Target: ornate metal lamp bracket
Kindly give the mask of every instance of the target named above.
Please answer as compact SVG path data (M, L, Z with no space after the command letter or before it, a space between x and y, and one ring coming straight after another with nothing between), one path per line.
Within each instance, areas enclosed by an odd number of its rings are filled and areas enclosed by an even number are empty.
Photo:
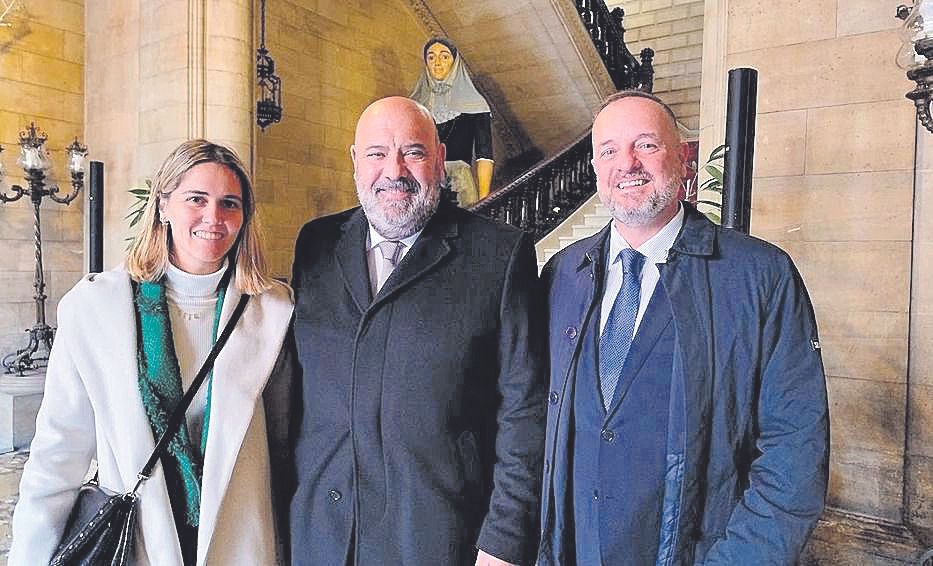
M923 63L908 69L907 77L916 83L917 87L904 96L914 102L918 119L927 131L933 133L933 116L931 116L931 102L933 102L933 37L920 37L913 42L913 48L916 54L923 57ZM897 6L896 17L906 22L904 27L910 27L911 23L906 21L911 17L912 10L920 10L920 4L925 0L920 0L911 7L904 5Z
M32 122L29 127L20 133L19 138L22 155L20 162L24 170L27 187L11 185L12 196L0 191L0 199L3 203L14 202L28 195L32 204L34 219L33 233L35 253L34 298L36 305L36 324L28 330L29 340L27 346L5 356L0 361L8 372L22 375L25 371L45 367L51 349L55 329L46 323L45 301L46 301L40 212L42 199L47 196L53 201L62 204L70 204L78 195L84 184L83 163L88 151L77 139L67 148L72 189L66 196L59 196L59 187L45 184L48 162L44 147L48 137Z

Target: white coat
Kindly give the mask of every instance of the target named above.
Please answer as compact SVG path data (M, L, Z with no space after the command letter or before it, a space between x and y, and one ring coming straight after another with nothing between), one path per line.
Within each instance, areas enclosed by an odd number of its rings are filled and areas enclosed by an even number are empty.
M47 564L59 542L69 513L93 457L98 459L100 485L118 493L131 490L155 443L138 388L137 332L130 280L123 270L88 275L61 299L58 311L59 327L48 366L44 398L37 417L36 432L20 486L20 497L12 522L13 541L8 563L12 566ZM278 284L272 289L251 299L236 328L216 360L211 393L210 425L204 458L197 557L197 565L274 564L276 557L266 424L262 394L282 348L294 305L288 288ZM137 564L182 566L182 557L162 469L160 463L140 491L137 536ZM231 283L222 309L220 328L225 326L241 294Z

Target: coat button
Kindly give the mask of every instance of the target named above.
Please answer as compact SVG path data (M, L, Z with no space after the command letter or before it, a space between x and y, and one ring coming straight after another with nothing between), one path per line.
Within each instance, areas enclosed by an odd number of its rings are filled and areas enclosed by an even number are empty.
M339 501L342 497L342 495L339 491L335 490L330 490L328 494L331 499L335 502Z
M565 334L570 340L574 340L576 337L578 333L576 327L572 326L568 326L565 330Z
M605 442L610 443L614 441L616 434L614 431L607 429L603 429L601 432L601 437Z
M552 390L549 394L549 403L553 405L557 404L559 400L559 396L557 392Z

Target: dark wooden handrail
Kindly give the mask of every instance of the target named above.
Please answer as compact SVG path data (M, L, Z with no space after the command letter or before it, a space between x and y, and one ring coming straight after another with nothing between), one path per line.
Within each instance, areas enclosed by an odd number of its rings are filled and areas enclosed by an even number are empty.
M535 166L505 187L494 192L471 207L472 211L520 228L532 234L538 240L563 221L595 192L595 177L591 167L592 149L589 129L573 142L560 150L557 154Z
M589 129L553 156L543 161L507 185L470 207L472 211L520 228L534 235L538 241L563 221L596 192L595 177L591 166L592 150ZM641 51L641 61L636 60L624 43L623 10L619 8L609 11L603 0L575 0L577 10L616 87L620 90L635 89L651 92L653 85L652 49L646 48Z

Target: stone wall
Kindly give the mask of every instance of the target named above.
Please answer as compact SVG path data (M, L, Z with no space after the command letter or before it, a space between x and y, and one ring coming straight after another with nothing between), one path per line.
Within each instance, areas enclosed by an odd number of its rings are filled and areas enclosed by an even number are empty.
M906 527L900 533L908 543L920 524L931 525L930 476L928 471L933 442L929 433L931 418L929 364L926 360L931 324L920 315L933 311L933 298L922 290L929 277L928 231L917 232L915 201L926 191L929 178L922 174L915 190L915 121L913 105L903 97L912 86L893 60L899 46L894 15L897 0L865 0L801 2L794 0L708 0L706 6L707 50L704 54L702 144L707 150L722 142L727 69L746 66L759 69L758 112L751 232L777 244L791 253L809 288L820 327L832 422L829 506L835 510L881 524Z
M653 92L671 106L683 125L692 130L697 130L699 125L704 16L704 0L606 0L608 8L622 7L625 13L624 21L626 45L637 58L642 49L648 47L655 51L654 63L655 73Z
M52 180L65 190L71 190L64 148L77 136L84 141L84 0L31 0L17 5L5 20L10 26L0 27L0 140L5 150L0 156L8 175L0 188L8 193L10 184L23 184L22 169L15 163L19 155L18 134L32 121L48 134L47 148L51 150ZM27 338L23 330L35 324L34 291L32 285L34 273L33 211L30 201L25 197L14 203L0 204L0 324L0 356L25 346ZM48 322L54 326L56 305L59 299L80 277L85 267L83 263L82 223L83 195L67 206L44 200L41 211Z
M357 204L349 148L353 141L356 120L363 109L375 99L390 95L408 95L422 68L421 48L428 35L418 22L409 5L399 0L379 2L314 2L285 0L267 4L267 44L283 81L283 120L257 136L255 176L261 216L274 272L282 277L289 274L297 231L304 222L314 217L348 208Z

